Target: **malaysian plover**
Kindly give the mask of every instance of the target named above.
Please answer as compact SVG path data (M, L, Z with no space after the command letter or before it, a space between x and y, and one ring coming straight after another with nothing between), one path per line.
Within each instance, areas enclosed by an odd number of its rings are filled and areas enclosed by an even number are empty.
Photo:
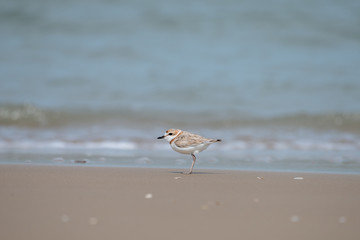
M168 129L164 135L157 138L158 139L164 139L169 142L172 149L180 153L185 154L191 154L193 160L192 165L189 172L183 172L186 174L191 174L196 160L195 154L196 154L206 149L210 144L221 141L220 139L208 139L198 135L185 131L178 129Z

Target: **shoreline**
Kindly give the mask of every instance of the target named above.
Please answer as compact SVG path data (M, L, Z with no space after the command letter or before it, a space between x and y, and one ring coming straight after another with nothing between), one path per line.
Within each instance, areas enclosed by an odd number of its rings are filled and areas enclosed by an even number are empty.
M40 165L0 165L0 191L2 198L0 209L1 239L166 239L181 239L188 238L213 239L316 239L359 239L360 210L358 206L360 199L360 175L253 171L196 169L192 175L179 174L183 169L104 167L72 166L41 166Z
M51 162L47 163L41 162L42 163L28 162L19 162L15 163L5 162L0 162L0 166L22 166L45 167L79 167L102 168L137 169L171 169L178 170L178 172L183 172L189 169L187 165L176 167L168 167L144 165L129 165L107 164L95 164L87 162L83 162L83 160L78 160L77 162L65 163L61 163ZM275 168L245 168L209 168L205 167L195 166L194 171L198 170L198 172L205 171L205 172L212 171L238 172L254 172L277 173L283 173L306 174L319 174L342 175L360 175L360 171L337 170L326 170L304 169L296 169L296 170L288 168L281 169Z

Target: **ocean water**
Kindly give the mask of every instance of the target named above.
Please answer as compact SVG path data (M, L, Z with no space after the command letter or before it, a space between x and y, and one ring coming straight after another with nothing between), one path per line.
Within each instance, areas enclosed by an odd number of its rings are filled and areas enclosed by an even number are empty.
M51 1L39 0L1 0L0 8L0 163L141 167L189 168L191 164L191 157L173 152L167 142L156 140L167 128L182 128L208 137L224 139L198 155L197 168L270 170L275 171L307 171L360 173L360 2L355 0L336 1L324 0L301 1L229 0L174 1L56 0Z

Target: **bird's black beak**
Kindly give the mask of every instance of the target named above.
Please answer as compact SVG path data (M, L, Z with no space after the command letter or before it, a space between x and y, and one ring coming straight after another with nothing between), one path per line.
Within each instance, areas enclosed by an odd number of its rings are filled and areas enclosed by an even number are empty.
M162 139L166 136L161 136L156 139Z

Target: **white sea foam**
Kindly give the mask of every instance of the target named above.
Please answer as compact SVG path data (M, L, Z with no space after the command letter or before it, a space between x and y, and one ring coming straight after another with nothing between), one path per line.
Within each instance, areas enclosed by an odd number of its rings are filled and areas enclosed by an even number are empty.
M360 150L360 140L344 142L336 139L324 139L320 140L306 139L296 139L292 140L286 139L263 139L242 140L223 140L221 144L215 145L210 149L222 151L230 151L253 150L261 151L270 150L279 151L288 150L311 151L309 150L328 151L356 151ZM127 140L115 141L111 140L95 141L86 141L82 140L72 141L50 140L48 141L32 139L34 140L4 140L0 140L0 149L4 150L9 149L89 149L105 149L128 150L132 150L153 149L159 151L163 151L169 149L168 144L151 139L135 140Z
M65 149L108 149L129 150L134 150L139 148L136 143L127 141L114 141L92 142L79 142L73 143L75 142L61 141L33 141L28 140L24 141L9 141L11 142L4 141L0 141L0 149L6 150L7 149Z

